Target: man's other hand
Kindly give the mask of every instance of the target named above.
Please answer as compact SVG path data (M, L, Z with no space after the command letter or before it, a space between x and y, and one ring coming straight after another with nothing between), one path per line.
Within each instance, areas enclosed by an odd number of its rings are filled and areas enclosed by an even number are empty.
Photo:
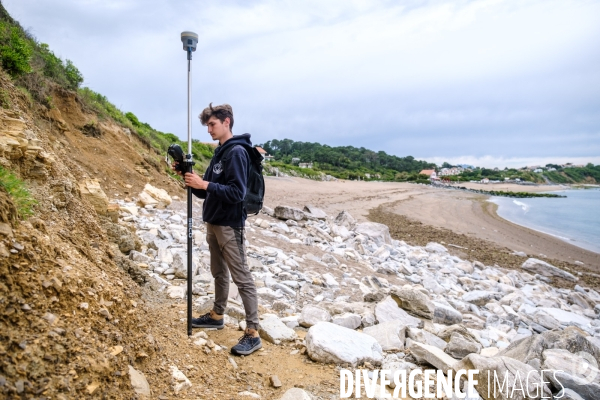
M178 169L177 171L177 167L178 163L177 162L173 162L171 165L172 171L176 173L180 176L182 176L182 174Z
M191 173L189 173L189 172L185 174L184 180L186 185L193 188L198 189L206 190L209 182L203 180L200 176L193 172Z

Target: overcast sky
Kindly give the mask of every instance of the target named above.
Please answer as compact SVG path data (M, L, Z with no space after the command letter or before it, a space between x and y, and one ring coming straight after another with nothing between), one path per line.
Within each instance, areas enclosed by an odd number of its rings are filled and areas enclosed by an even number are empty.
M193 62L193 137L207 142L210 138L196 117L209 102L232 104L235 117L234 135L250 131L255 143L284 138L333 145L350 145L437 162L463 162L485 166L521 166L551 162L600 163L600 1L580 0L383 1L373 0L173 1L161 0L1 0L7 10L41 42L47 43L59 57L71 59L85 76L85 85L104 95L123 111L130 111L156 129L186 138L186 58L180 40L180 31L191 30L199 33L200 41Z

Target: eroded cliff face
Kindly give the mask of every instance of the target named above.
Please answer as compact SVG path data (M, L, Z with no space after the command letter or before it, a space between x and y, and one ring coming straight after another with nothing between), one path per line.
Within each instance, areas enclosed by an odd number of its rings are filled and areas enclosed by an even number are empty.
M119 241L130 240L134 248L139 245L126 227L116 224L115 211L109 206L108 197L124 197L137 192L148 182L169 188L169 178L154 164L157 156L119 126L109 121L99 121L96 115L85 110L74 94L57 88L54 92L52 109L33 102L5 77L0 77L0 88L3 92L7 108L0 109L0 164L25 181L37 203L32 217L19 222L15 205L4 189L0 191L0 398L86 398L92 395L109 398L133 397L127 366L142 364L155 353L154 339L145 332L146 318L140 306L140 287L147 279L136 266L123 257L118 245Z

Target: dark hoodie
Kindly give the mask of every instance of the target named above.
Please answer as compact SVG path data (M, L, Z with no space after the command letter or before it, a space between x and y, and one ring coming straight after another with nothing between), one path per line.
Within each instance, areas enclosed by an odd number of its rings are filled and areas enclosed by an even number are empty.
M243 227L247 216L243 203L246 194L248 173L250 159L245 149L240 144L252 145L249 134L243 134L234 136L215 149L214 155L203 177L204 180L210 182L206 190L192 189L192 193L198 197L205 199L203 207L203 220L214 225L237 227ZM225 160L223 159L224 153L228 153Z

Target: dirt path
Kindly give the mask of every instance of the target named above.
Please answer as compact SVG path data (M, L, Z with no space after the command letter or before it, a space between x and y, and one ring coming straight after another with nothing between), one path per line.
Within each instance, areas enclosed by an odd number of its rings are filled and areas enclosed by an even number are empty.
M153 391L153 399L238 399L238 393L246 391L258 394L264 399L275 399L281 397L286 390L293 387L300 387L322 398L328 398L333 393L339 392L339 371L332 366L313 362L305 355L298 352L303 346L292 343L278 346L263 340L263 349L249 357L238 357L230 355L229 350L243 334L238 328L227 324L223 330L206 330L208 338L225 349L207 354L187 336L185 315L186 305L184 300L165 300L164 295L149 291L144 291L144 310L151 319L156 322L148 324L147 333L155 345L157 352L152 361L138 363L136 367L143 370ZM171 374L169 368L172 364L176 366L192 381L192 388L175 396L171 388ZM279 388L274 388L270 383L271 375L277 375L283 385ZM301 339L306 333L298 328L297 333ZM236 367L230 362L230 358L235 362ZM261 313L268 311L262 308ZM194 330L195 334L202 330Z

